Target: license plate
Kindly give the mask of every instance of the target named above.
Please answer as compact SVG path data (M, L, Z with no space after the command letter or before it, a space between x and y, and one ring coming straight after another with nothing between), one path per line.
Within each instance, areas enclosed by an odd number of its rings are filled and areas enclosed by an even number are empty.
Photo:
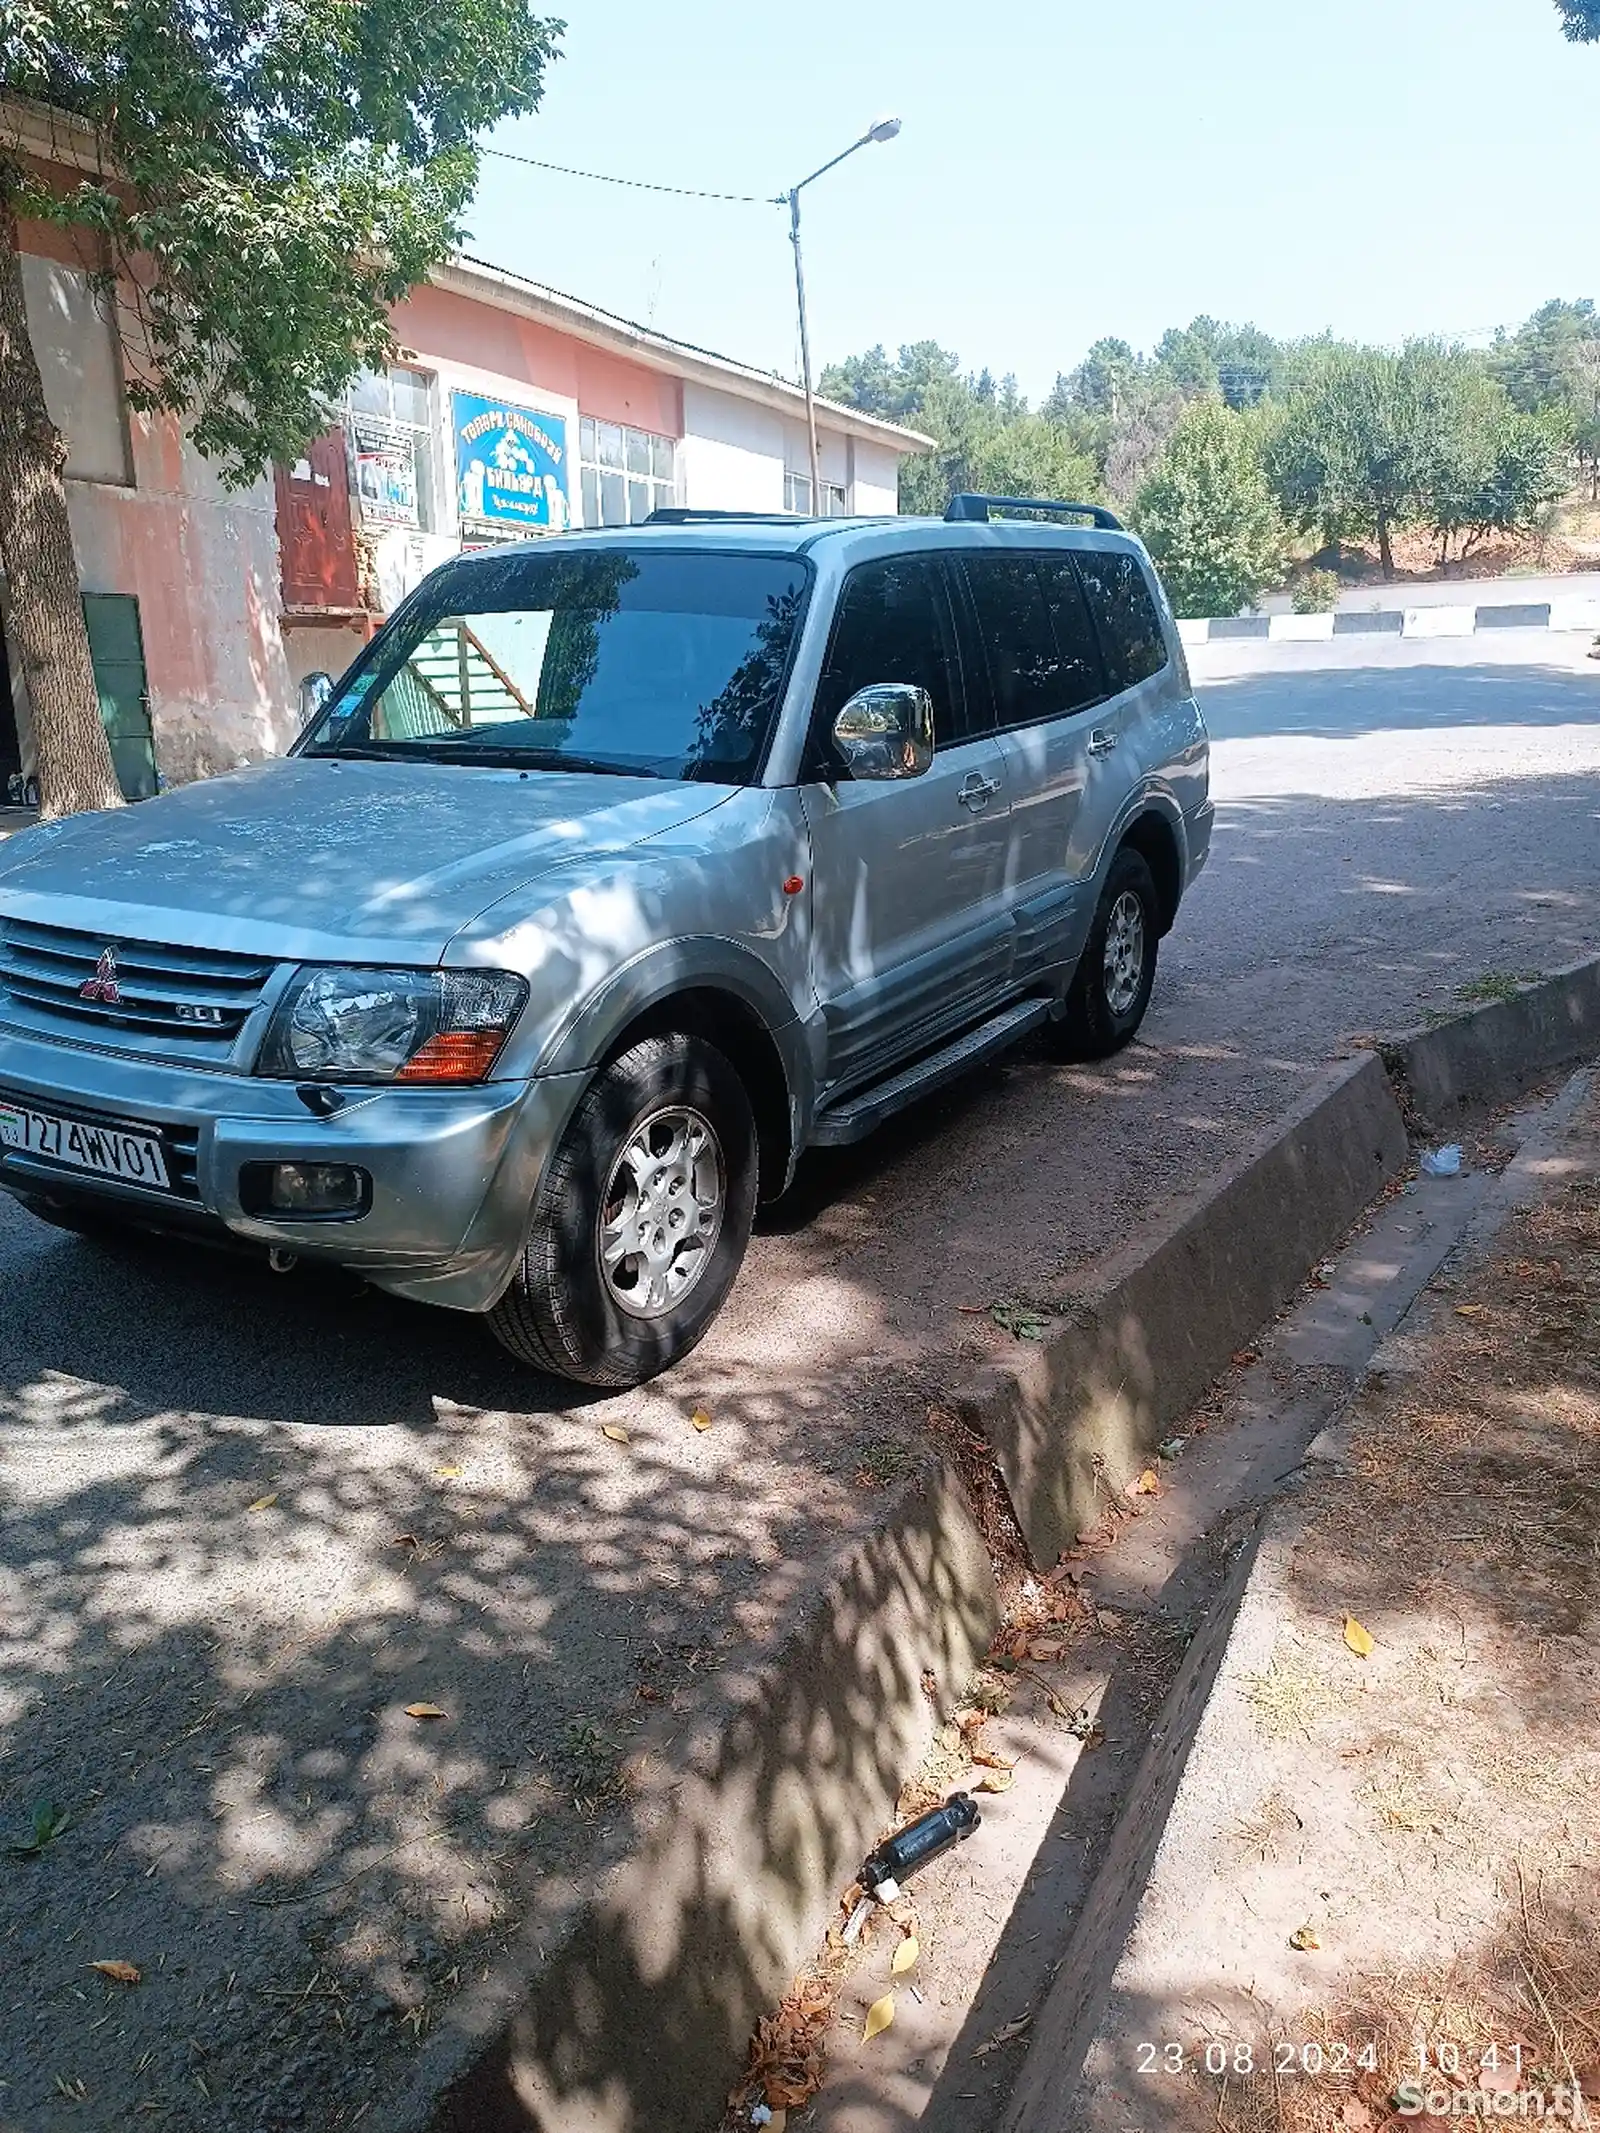
M7 1103L0 1103L0 1145L86 1171L143 1186L171 1189L160 1140L110 1124L94 1125Z

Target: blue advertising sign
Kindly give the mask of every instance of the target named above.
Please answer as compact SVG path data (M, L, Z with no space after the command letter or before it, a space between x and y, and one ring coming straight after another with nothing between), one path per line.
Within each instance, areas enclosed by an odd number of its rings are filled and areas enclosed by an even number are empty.
M459 390L451 392L459 511L462 520L561 531L570 523L565 471L567 452L566 422L562 417L534 412Z

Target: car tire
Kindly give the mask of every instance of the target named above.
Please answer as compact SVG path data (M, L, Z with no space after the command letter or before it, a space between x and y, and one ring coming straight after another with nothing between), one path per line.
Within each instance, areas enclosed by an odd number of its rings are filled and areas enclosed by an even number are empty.
M1124 846L1113 860L1067 995L1063 1019L1052 1030L1054 1047L1060 1057L1084 1060L1109 1057L1130 1042L1144 1020L1155 977L1161 913L1153 876L1141 853Z
M494 1334L519 1361L581 1383L614 1388L639 1384L673 1365L696 1347L735 1281L753 1226L758 1180L757 1136L749 1096L725 1055L703 1040L674 1033L644 1039L610 1061L582 1098L546 1171L527 1238L510 1285L489 1315Z

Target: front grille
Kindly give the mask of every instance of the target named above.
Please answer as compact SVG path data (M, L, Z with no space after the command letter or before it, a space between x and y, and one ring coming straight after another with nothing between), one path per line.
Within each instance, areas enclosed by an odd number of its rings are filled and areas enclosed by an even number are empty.
M272 961L229 952L119 939L14 919L0 921L0 989L30 1017L90 1040L127 1046L165 1038L196 1054L216 1059L230 1051L273 971ZM95 982L108 949L115 963L115 1001L96 996Z
M0 1101L92 1127L147 1135L160 1141L173 1194L191 1202L199 1202L198 1169L199 1129L169 1124L120 1112L106 1112L48 1095L42 1097L0 1086ZM0 1168L36 1181L48 1175L68 1188L91 1193L99 1186L115 1186L116 1181L74 1165L57 1162L45 1156L0 1146Z

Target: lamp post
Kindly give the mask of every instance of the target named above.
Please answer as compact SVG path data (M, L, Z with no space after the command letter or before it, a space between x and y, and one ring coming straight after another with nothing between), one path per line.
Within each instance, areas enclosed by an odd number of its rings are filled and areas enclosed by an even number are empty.
M812 511L820 516L821 494L820 467L813 388L800 231L800 191L868 144L890 141L901 131L901 122L896 116L877 119L858 140L800 181L776 202L789 206L795 268L802 367L807 424Z

